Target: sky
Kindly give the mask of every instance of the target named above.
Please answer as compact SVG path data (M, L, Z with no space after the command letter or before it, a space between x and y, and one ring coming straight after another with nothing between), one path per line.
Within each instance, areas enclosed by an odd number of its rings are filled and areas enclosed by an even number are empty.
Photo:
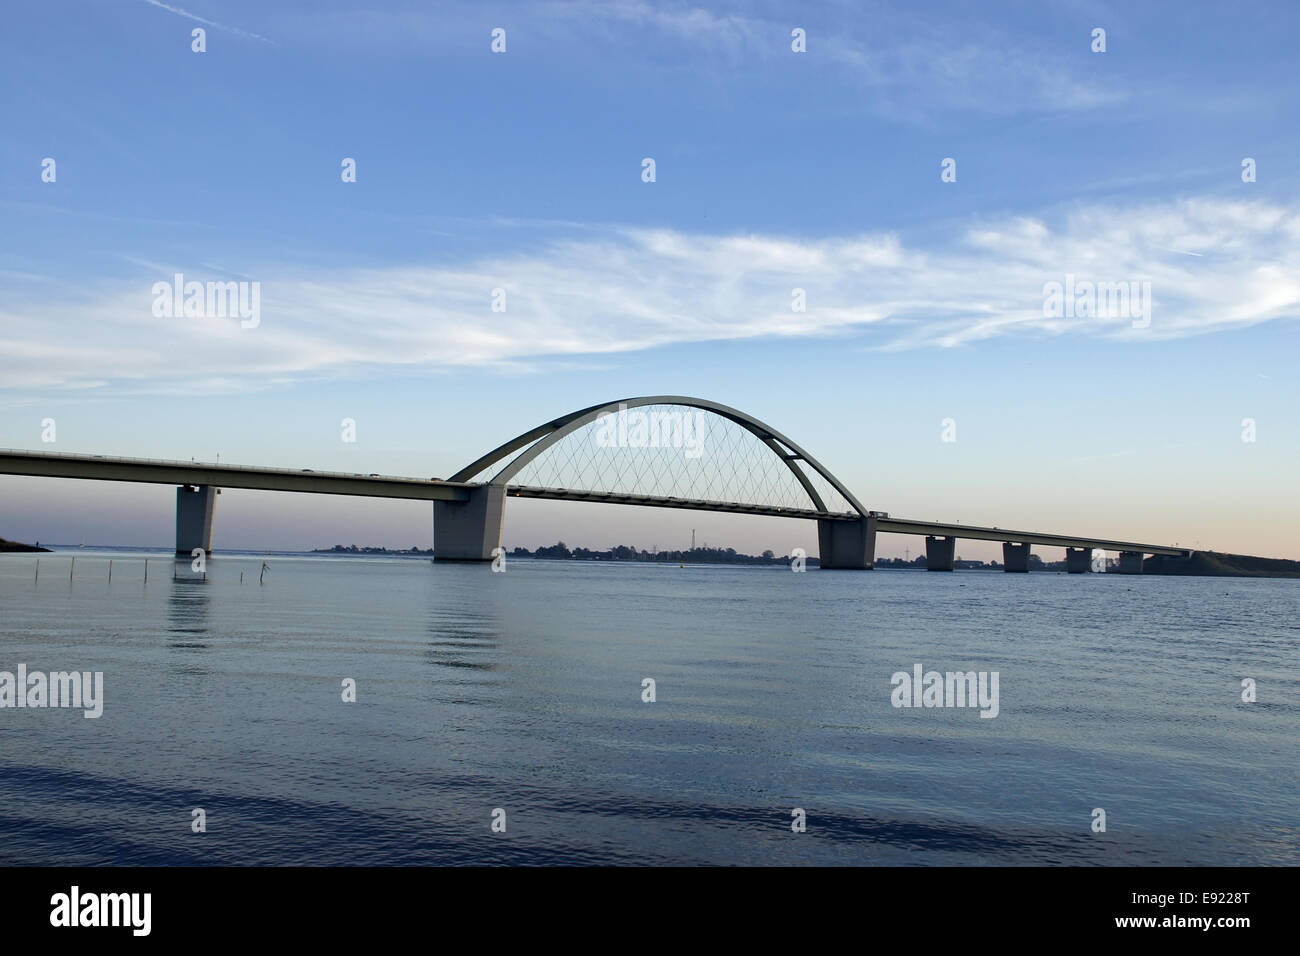
M1300 237L1296 41L1300 10L1292 4L1128 3L395 3L57 0L7 8L0 47L0 447L445 478L506 439L574 409L636 395L683 394L738 407L801 443L870 508L912 517L1298 558ZM508 503L505 546L687 547L691 538L744 551L817 549L813 522L539 501ZM430 547L429 504L229 490L218 499L214 547L288 550L345 544ZM0 476L0 536L16 540L171 547L175 491L171 487ZM257 318L159 313L155 284L188 281L257 283ZM1051 308L1050 283L1119 283L1144 293L1123 313ZM916 555L921 539L882 535L877 556ZM1000 557L998 544L963 541L962 558Z

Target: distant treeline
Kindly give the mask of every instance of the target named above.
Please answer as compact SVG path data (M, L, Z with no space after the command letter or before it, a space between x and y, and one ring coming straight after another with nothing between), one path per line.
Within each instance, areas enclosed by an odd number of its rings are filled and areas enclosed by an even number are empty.
M532 551L518 546L509 553L511 557L522 558L641 562L654 563L690 562L697 563L764 565L788 565L792 559L788 556L778 556L770 549L757 556L740 553L731 548L717 548L699 547L687 550L650 552L630 546L616 546L606 550L592 550L581 547L570 549L561 541L555 545L540 547ZM807 566L818 566L818 558L811 557L806 559Z
M508 553L510 557L522 558L660 563L697 563L789 566L790 556L779 556L769 549L757 556L737 552L731 548L700 548L652 552L623 544L606 550L593 550L581 547L571 549L563 541L531 551L518 546ZM1300 577L1300 561L1210 552L1196 552L1190 558L1155 556L1145 559L1143 573L1154 574L1221 576ZM434 550L415 547L406 550L353 546L336 545L329 549L316 549L315 553L360 554L434 555ZM923 554L909 560L884 558L875 561L876 568L907 569L927 569L927 557ZM1030 554L1029 562L1031 571L1064 572L1068 569L1066 561L1044 562L1037 554ZM953 563L956 570L1002 570L1000 561L958 560ZM0 539L0 551L48 551ZM807 567L819 567L818 557L806 557ZM1113 558L1107 560L1113 571L1116 562Z
M433 548L422 550L414 546L407 550L395 549L390 549L382 547L359 547L354 544L347 546L337 544L330 549L313 549L312 553L378 554L424 554L433 555Z
M882 558L875 561L875 568L906 569L914 569L925 570L929 567L926 555L921 555L908 561L902 558ZM954 559L954 570L1000 570L1003 566L997 561L985 562L973 559ZM1037 556L1031 554L1030 559L1031 568L1035 570L1049 569ZM1062 568L1065 562L1061 562Z

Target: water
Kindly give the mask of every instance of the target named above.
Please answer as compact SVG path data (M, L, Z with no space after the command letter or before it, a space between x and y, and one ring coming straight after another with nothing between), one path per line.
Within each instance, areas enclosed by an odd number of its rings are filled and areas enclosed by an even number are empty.
M170 555L154 554L144 583L143 553L72 551L39 555L0 556L0 670L103 670L106 707L97 721L70 710L0 709L0 864L353 864L540 863L1297 865L1300 581L1001 573L835 572L514 560L505 572L401 557L270 556L265 587L257 581L264 555L221 555L209 562L207 580L173 580ZM894 709L890 676L920 661L926 669L999 671L1000 715L986 720L974 709ZM1258 702L1240 701L1242 677L1258 681ZM207 833L190 832L194 807L206 810ZM356 679L357 703L341 701L342 679ZM656 703L641 702L643 677L656 680ZM506 833L490 832L493 809L506 810ZM806 810L807 832L791 832L794 807ZM1093 808L1106 810L1106 833L1091 832Z

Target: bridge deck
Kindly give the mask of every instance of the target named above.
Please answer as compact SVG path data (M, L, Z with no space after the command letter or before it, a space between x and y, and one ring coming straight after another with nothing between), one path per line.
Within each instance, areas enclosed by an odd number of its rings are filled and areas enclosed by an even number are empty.
M907 519L881 518L877 520L877 532L953 537L967 539L1036 544L1045 546L1085 548L1112 551L1125 551L1164 555L1185 556L1191 553L1190 549L1175 546L1157 545L1107 539L1034 532Z
M155 483L422 500L467 501L473 483L384 476L204 463L0 449L0 474ZM884 517L878 517L877 532L958 537L965 539L1017 542L1057 547L1076 547L1177 556L1190 554L1190 549L1107 539ZM525 486L509 486L508 495L515 497L607 503L815 520L855 521L857 513L830 513L813 510L695 499Z
M877 532L922 535L951 536L960 538L1036 544L1045 546L1086 548L1183 556L1191 553L1188 549L1173 546L1155 545L1116 540L925 521L878 517ZM572 489L518 486L511 485L508 492L509 496L700 510L804 519L825 519L839 521L855 521L860 517L855 513L833 513L692 499L599 492Z
M805 519L826 519L838 521L855 521L859 516L855 513L831 513L812 510L697 499L638 495L572 489L509 485L507 495L512 497L591 502L681 509Z
M385 476L202 463L13 450L2 450L0 454L0 474L5 474L185 485L208 485L218 487L424 500L468 501L470 484Z

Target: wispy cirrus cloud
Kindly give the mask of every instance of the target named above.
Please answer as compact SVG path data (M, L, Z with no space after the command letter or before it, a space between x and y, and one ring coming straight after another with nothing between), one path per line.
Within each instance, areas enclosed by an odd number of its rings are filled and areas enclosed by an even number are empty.
M1141 207L1081 207L1054 216L1005 218L974 225L951 241L925 246L888 233L810 239L771 235L710 235L666 229L584 229L576 237L462 263L308 271L244 265L240 272L261 282L261 325L243 330L235 318L155 318L151 285L181 271L188 280L227 280L195 263L160 265L132 282L104 281L54 297L50 282L16 284L0 317L0 381L12 388L93 388L109 382L162 391L204 388L217 391L327 376L365 378L380 373L471 367L518 371L674 345L744 339L774 341L798 337L841 336L866 349L949 348L998 337L1077 335L1146 341L1217 332L1300 315L1300 208L1263 203L1191 199ZM1099 282L1150 281L1154 307L1149 327L1136 329L1127 317L1043 318L1043 285L1068 275ZM505 289L505 312L491 311L493 289ZM791 309L794 288L806 291L806 312Z
M1130 91L1118 80L1088 68L1070 56L1071 50L1087 50L1087 31L1049 35L1049 40L997 25L975 8L965 14L885 4L863 9L858 4L812 4L796 9L774 2L725 2L710 4L662 0L549 0L492 12L491 25L506 28L516 55L617 64L620 70L647 69L656 76L666 69L731 83L775 67L792 79L807 70L832 85L854 90L857 105L901 122L928 123L938 113L957 110L999 116L1031 111L1081 111L1128 101ZM283 32L334 48L401 50L458 55L487 48L484 13L481 3L442 3L435 18L419 0L408 0L361 11L353 4L315 0L308 4L277 5L264 12ZM807 51L794 71L790 33L796 25L806 32Z
M276 45L274 41L258 34L211 20L159 0L143 0L148 4L199 23L241 36L271 45Z

